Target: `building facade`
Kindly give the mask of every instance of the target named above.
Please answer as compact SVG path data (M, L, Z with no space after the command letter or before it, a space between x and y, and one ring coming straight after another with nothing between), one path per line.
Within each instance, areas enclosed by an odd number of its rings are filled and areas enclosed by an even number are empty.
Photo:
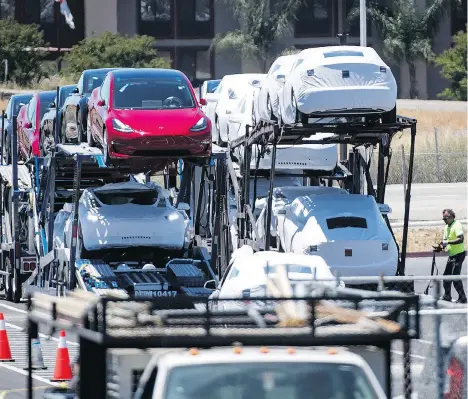
M173 67L184 71L195 83L213 78L219 78L227 74L256 71L256 67L234 55L218 55L210 51L210 46L214 37L218 34L234 30L240 26L223 0L67 0L74 18L77 29L71 31L66 25L54 6L55 0L0 0L0 17L11 16L23 23L38 23L44 31L46 40L52 47L68 48L83 38L107 31L130 35L143 34L155 37L155 45L161 55L172 61ZM306 4L299 12L290 35L277 44L278 52L289 47L304 48L318 46L338 44L337 34L344 32L346 16L354 5L355 0L306 0ZM459 30L464 30L467 19L466 2L464 2L464 11L453 12L441 23L438 34L434 41L434 50L438 53L449 47L452 41L452 35ZM421 62L418 66L418 91L421 99L434 98L447 84L434 67ZM409 78L406 65L391 65L400 88L399 98L407 98L409 94ZM359 44L359 20L351 28L347 44ZM368 45L375 47L379 51L380 43L368 22ZM416 0L418 6L425 7L427 0Z

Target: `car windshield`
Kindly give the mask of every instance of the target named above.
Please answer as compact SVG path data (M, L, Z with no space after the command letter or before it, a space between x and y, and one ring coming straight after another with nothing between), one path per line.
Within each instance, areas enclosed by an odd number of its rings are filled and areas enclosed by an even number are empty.
M114 84L113 107L119 109L169 109L194 108L195 104L192 94L185 80L177 77L172 78L147 76L139 78L122 78L116 77Z
M28 104L31 99L32 99L32 95L26 95L28 96L23 96L19 97L14 100L14 106L13 115L16 116L18 115L20 108L24 105Z
M158 194L156 190L135 191L131 191L117 192L113 190L112 191L94 192L95 196L105 205L122 205L126 204L147 205L151 205L155 204L158 198Z
M100 87L104 79L109 71L105 70L106 71L98 71L90 72L85 76L83 88L84 94L90 95L95 88Z
M51 92L49 93L45 93L40 95L40 119L42 119L42 118L49 108L50 103L54 100L56 92Z
M359 217L336 217L334 218L329 218L326 220L328 229L346 228L349 227L356 228L360 228L367 229L367 222L365 218Z
M232 362L234 363L202 364L174 367L168 376L164 399L272 399L304 399L317 398L378 399L377 395L366 375L359 367L353 365L333 363L292 362L246 363Z
M207 84L207 93L213 93L219 85L220 84L220 80L218 81L209 81Z
M326 58L337 57L354 56L363 57L364 55L363 53L359 51L355 51L339 50L340 51L326 52L324 53L324 57Z
M60 102L59 107L62 107L66 99L71 93L76 86L72 86L68 87L65 87L61 88L60 93Z

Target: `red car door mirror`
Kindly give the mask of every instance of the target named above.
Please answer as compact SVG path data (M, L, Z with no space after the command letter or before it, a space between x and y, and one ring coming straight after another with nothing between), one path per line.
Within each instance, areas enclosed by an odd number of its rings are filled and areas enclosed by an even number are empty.
M105 105L105 100L102 99L98 101L97 104L97 105L101 107Z
M28 123L25 123L24 127L27 129L33 128L32 127L32 123L30 122L26 122Z
M207 100L203 98L199 98L201 99L199 101L200 105L205 106L207 105Z

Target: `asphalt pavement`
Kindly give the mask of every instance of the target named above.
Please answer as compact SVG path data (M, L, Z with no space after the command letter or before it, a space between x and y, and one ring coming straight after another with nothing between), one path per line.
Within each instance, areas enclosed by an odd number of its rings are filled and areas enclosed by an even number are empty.
M25 303L15 304L0 300L0 312L4 313L11 349L15 362L11 363L0 363L0 399L22 399L27 397L26 384L27 350L27 315ZM435 377L422 386L423 376L435 376L434 353L434 316L421 316L421 339L412 341L411 354L411 366L414 390L421 390L429 385L435 393ZM34 398L41 398L45 388L52 386L51 378L54 370L56 351L58 342L56 336L48 339L48 332L42 328L40 340L45 364L48 369L34 371ZM404 381L403 358L402 344L397 342L392 347L392 371L393 397L397 397L403 394ZM420 275L427 276L430 272L432 258L408 258L407 262L406 275ZM467 327L465 318L458 316L443 316L443 319L453 335L460 336L466 333ZM74 362L78 354L79 348L73 335L67 335L68 345L71 361ZM424 281L415 284L416 292L423 293L429 281ZM443 273L446 257L438 257L437 262L439 272ZM462 274L467 274L466 261L463 267ZM427 395L426 399L432 397ZM432 288L429 293L433 293Z
M410 221L440 221L442 226L442 211L446 208L450 208L454 210L458 220L467 220L467 183L441 183L439 184L412 184L410 210ZM403 185L397 184L386 186L385 201L392 209L392 213L388 216L390 220L401 221L404 219L405 207Z

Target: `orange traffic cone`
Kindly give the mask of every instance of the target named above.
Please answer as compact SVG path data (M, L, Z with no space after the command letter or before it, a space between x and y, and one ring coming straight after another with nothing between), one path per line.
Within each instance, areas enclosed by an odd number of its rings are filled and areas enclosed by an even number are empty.
M67 381L71 380L73 376L72 373L70 361L69 354L66 342L66 335L64 329L60 333L59 343L57 351L55 369L53 379L50 381Z
M3 313L0 313L0 362L15 361L12 357L9 342L7 333L5 325L4 317Z

